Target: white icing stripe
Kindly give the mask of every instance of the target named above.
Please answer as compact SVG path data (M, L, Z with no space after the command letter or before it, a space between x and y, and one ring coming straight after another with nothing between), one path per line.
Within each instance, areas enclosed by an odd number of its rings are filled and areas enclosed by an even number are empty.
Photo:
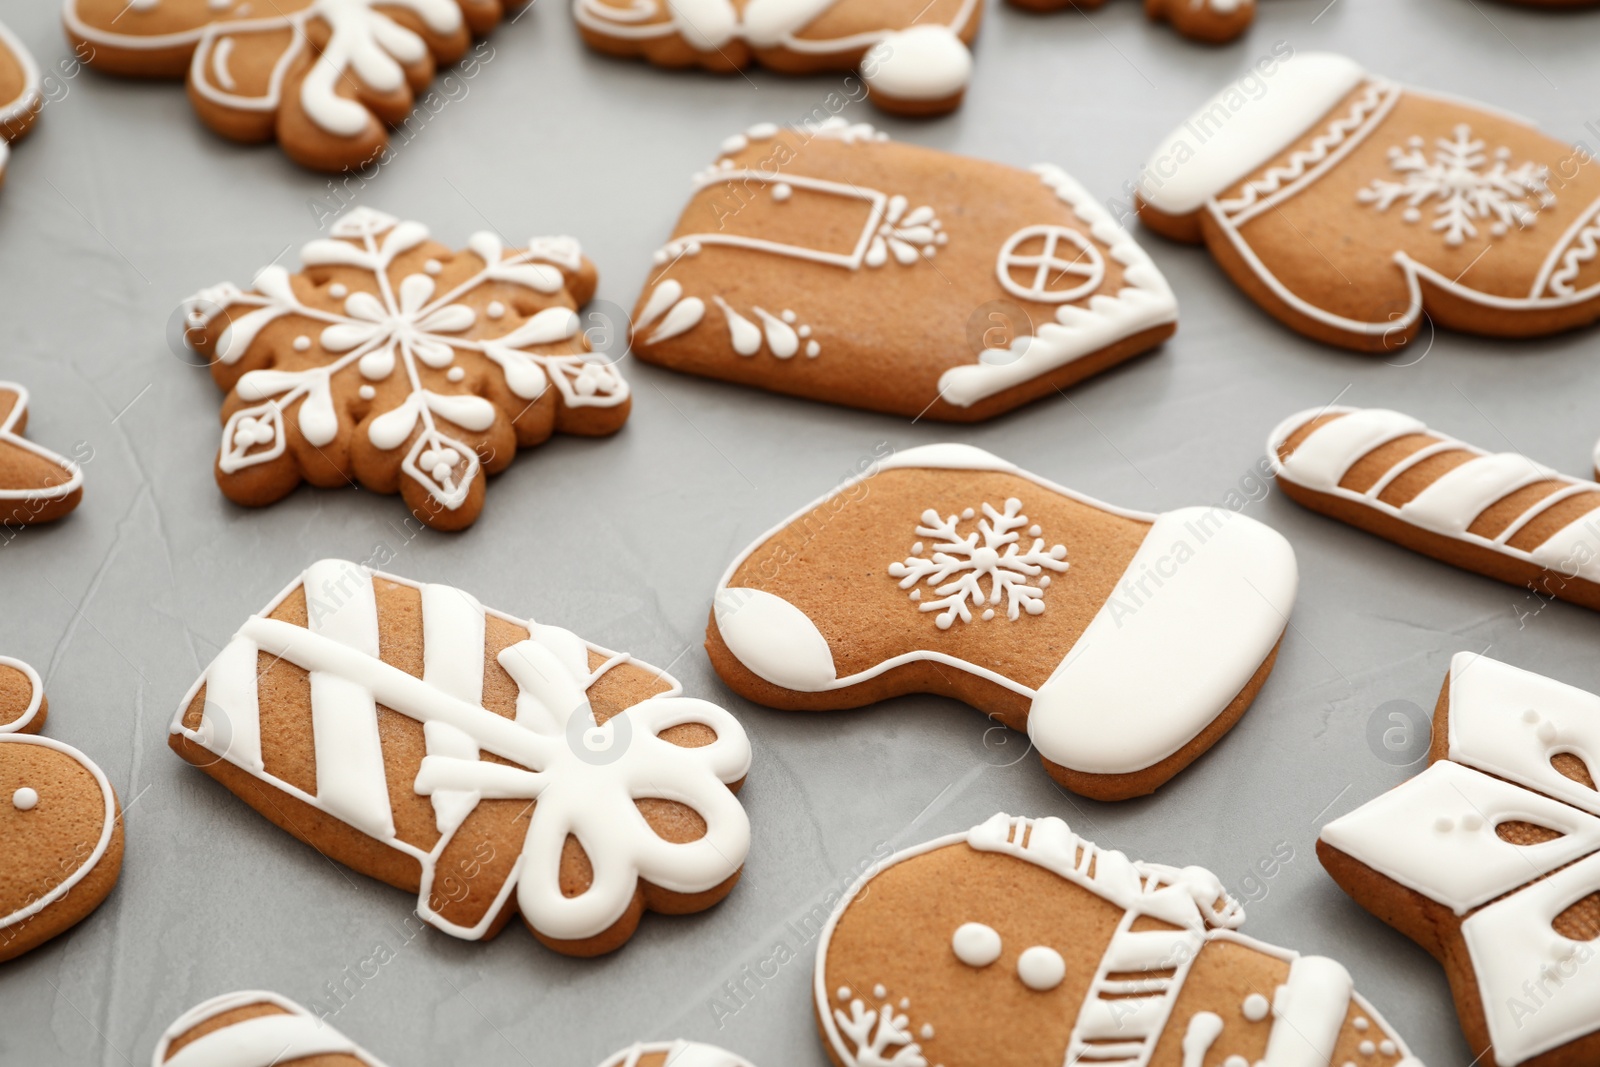
M1278 988L1273 1005L1273 1021L1262 1067L1327 1067L1332 1061L1338 1037L1349 1010L1352 982L1348 971L1337 962L1324 957L1302 956L1292 961L1287 983Z
M1574 941L1558 933L1551 925L1564 909L1600 889L1600 855L1594 855L1479 911L1462 922L1461 932L1471 957L1497 1065L1510 1067L1595 1032L1600 1021L1600 960L1595 959L1595 943Z
M213 998L184 1013L165 1030L154 1051L151 1067L269 1067L318 1055L343 1054L354 1058L367 1067L385 1067L382 1063L326 1023L315 1018L301 1006L277 994L263 991L244 991ZM286 1013L260 1016L217 1029L183 1046L178 1052L168 1055L176 1040L197 1027L228 1012L255 1005L271 1005Z
M1453 762L1441 761L1412 779L1322 828L1321 839L1389 878L1462 914L1600 847L1600 820L1559 802ZM1494 827L1508 821L1521 821L1559 831L1563 836L1538 844L1518 846L1499 838ZM1514 719L1517 713L1501 710L1500 715Z
M1550 761L1557 753L1570 753L1582 760L1596 779L1600 781L1600 696L1483 656L1462 652L1452 658L1449 683L1448 758L1557 799L1596 816L1600 816L1600 794L1554 769Z
M236 637L225 646L207 670L205 677L206 691L201 723L201 734L207 739L209 747L224 754L233 762L259 773L264 769L260 738L258 687L259 679L259 659L257 646L252 642Z
M1509 494L1534 483L1554 477L1556 473L1518 454L1503 453L1476 457L1446 472L1400 509L1401 517L1422 528L1453 537L1462 535L1474 519L1493 504Z
M449 586L431 584L421 587L424 637L424 682L469 703L482 704L486 618L482 608L469 594ZM424 725L427 753L476 761L480 753L470 736L441 722ZM432 796L437 828L443 835L458 827L480 798L474 793L440 790Z
M329 812L371 836L383 838L395 836L374 694L347 673L312 670L310 681L318 798ZM353 565L339 561L321 561L308 569L305 580L309 633L345 646L361 656L376 659L380 652L377 608L372 581Z
M5 656L0 656L0 666L10 667L23 674L31 689L31 695L22 713L16 718L7 723L0 723L0 734L24 732L36 717L43 702L44 690L41 678L32 666L20 660Z
M1282 471L1299 484L1324 492L1335 491L1350 468L1363 457L1375 449L1404 436L1426 432L1427 428L1421 421L1398 412L1381 409L1329 409L1346 413L1324 423L1303 440L1282 465ZM1313 413L1308 412L1296 417L1303 426ZM1282 440L1276 432L1273 440ZM1275 446L1271 454L1278 455Z
M76 748L52 739L33 735L3 734L0 738L0 746L21 744L38 746L69 756L90 773L100 790L102 797L102 825L94 846L78 867L56 886L9 915L0 915L0 930L29 919L63 898L93 870L103 858L113 836L117 818L115 793L101 768Z

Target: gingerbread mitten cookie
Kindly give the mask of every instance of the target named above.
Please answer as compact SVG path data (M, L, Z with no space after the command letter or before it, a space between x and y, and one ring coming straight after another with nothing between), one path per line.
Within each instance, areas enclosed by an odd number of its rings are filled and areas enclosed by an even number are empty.
M494 936L515 912L546 946L584 957L617 949L631 936L645 910L677 914L709 908L733 888L749 848L749 823L734 794L750 768L750 746L737 720L716 705L682 696L679 683L660 671L589 643L568 631L486 609L462 590L382 575L342 560L317 562L233 637L183 700L172 727L171 746L270 820L335 860L418 896L416 915L452 936L472 940Z
M1206 43L1219 44L1234 40L1250 26L1256 14L1256 0L1144 0L1146 16L1153 21L1167 21L1184 37ZM1105 0L1011 0L1018 6L1038 11L1054 11L1068 6L1081 10L1091 10L1102 6Z
M931 0L911 6L878 0L628 0L573 0L573 11L582 37L592 48L611 55L645 59L663 67L698 67L717 72L734 72L757 62L777 72L797 74L858 70L871 100L886 111L917 116L942 114L958 107L972 74L971 50L983 14L984 0Z
M0 962L15 958L69 929L92 913L109 894L119 878L123 849L121 814L115 793L101 768L76 748L36 734L45 721L45 700L37 672L21 661L0 657Z
M976 828L903 851L867 873L835 911L821 934L814 983L814 1007L827 1051L838 1067L1025 1067L1054 1064L1130 1067L1349 1067L1420 1067L1400 1038L1358 993L1342 964L1257 942L1237 932L1245 913L1209 870L1134 861L1082 839L1059 819L1014 819L1001 813Z
M240 0L64 0L66 34L89 64L111 73L145 77L187 78L189 97L200 118L217 134L243 143L277 140L288 156L306 167L328 171L359 169L383 162L388 152L388 129L405 121L441 66L453 65L467 53L474 35L488 34L521 0L287 0L259 6Z
M71 459L33 443L22 436L27 427L29 394L26 388L17 383L0 381L0 526L22 526L53 521L73 511L81 501L83 480L81 468Z
M1178 307L1163 277L1139 246L1079 184L1054 166L1027 171L889 141L868 126L833 119L814 127L758 126L725 142L717 163L696 178L697 188L634 311L635 353L667 367L852 407L959 422L983 419L1044 396L1152 348L1174 332Z
M1564 476L1520 454L1490 454L1431 429L1415 418L1390 410L1325 407L1292 415L1272 431L1266 448L1280 488L1300 504L1448 563L1591 608L1600 607L1600 485Z
M1209 748L1243 715L1269 673L1295 597L1298 570L1288 541L1260 523L1220 508L1184 508L1157 516L1120 509L1077 494L968 445L945 444L907 450L878 463L874 471L804 509L748 548L727 570L717 590L706 643L713 664L726 683L746 698L774 707L811 710L852 708L913 691L952 696L1029 735L1051 777L1076 792L1107 800L1150 793Z
M305 1064L317 1067L384 1067L383 1063L302 1006L278 994L262 991L246 991L213 997L182 1015L164 1032L155 1049L150 1067L275 1067Z
M1204 241L1217 261L1246 293L1282 322L1316 339L1367 352L1390 351L1415 337L1424 314L1440 326L1497 337L1538 336L1590 323L1600 314L1600 168L1583 165L1589 155L1501 112L1401 86L1334 54L1275 55L1207 103L1155 151L1140 178L1140 217L1152 229L1183 240Z
M749 1063L740 1057L708 1045L679 1040L670 1042L641 1043L624 1050L604 1061L601 1067L752 1067Z
M190 300L188 341L211 362L212 376L227 395L215 475L224 494L241 505L273 504L303 481L325 488L359 483L376 493L399 493L417 519L439 530L458 530L475 522L483 506L487 476L509 467L518 449L540 444L556 432L593 436L613 433L625 423L631 407L629 388L613 367L592 357L576 311L592 298L598 274L572 237L534 238L526 248L506 248L494 233L477 233L459 253L431 239L425 225L358 208L336 221L329 236L304 245L300 274L273 264L259 272L249 293L227 283L201 292Z
M1436 708L1430 766L1422 774L1324 827L1318 845L1319 858L1332 876L1358 903L1432 953L1446 969L1459 1018L1478 1061L1502 1067L1586 1067L1600 1061L1600 800L1595 784L1600 771L1600 696L1472 653L1455 655Z
M3 181L9 154L8 142L16 141L26 134L37 117L42 102L39 71L34 60L26 48L4 24L0 22L0 181Z

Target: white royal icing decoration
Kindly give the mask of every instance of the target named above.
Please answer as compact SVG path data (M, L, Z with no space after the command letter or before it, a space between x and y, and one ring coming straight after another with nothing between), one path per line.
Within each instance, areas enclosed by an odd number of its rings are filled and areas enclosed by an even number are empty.
M0 914L0 938L7 928L26 921L65 897L99 864L112 840L117 822L116 798L112 788L102 769L79 750L53 739L31 735L0 733L0 752L7 745L33 745L65 755L79 764L91 775L100 791L102 824L93 846L86 855L75 851L70 859L82 861L61 882L8 915ZM22 787L13 794L12 803L18 810L29 811L38 803L39 795L33 787Z
M1412 417L1388 410L1333 407L1304 411L1281 422L1268 437L1267 452L1275 474L1297 484L1357 504L1422 529L1490 551L1510 559L1592 581L1600 581L1600 556L1589 543L1600 544L1600 528L1591 514L1581 515L1530 550L1516 547L1509 542L1526 525L1562 501L1579 494L1598 491L1594 483L1567 477L1518 454L1491 454L1431 429ZM1425 433L1439 440L1397 462L1363 493L1340 486L1346 473L1370 451L1402 437ZM1471 453L1473 458L1435 480L1400 508L1378 498L1394 479L1431 456L1456 451ZM1514 491L1545 480L1561 483L1561 487L1536 501L1492 539L1471 532L1468 528L1481 513ZM1306 436L1286 461L1279 458L1279 449L1297 429L1322 414L1337 415Z
M366 1067L384 1067L383 1063L352 1042L329 1024L287 998L266 991L246 991L214 997L183 1014L163 1033L152 1055L152 1067L263 1067L320 1056L344 1055L353 1058ZM269 1005L280 1010L225 1025L184 1044L177 1052L170 1051L175 1041L190 1031L226 1013L255 1005Z
M748 1061L724 1050L703 1044L680 1040L669 1042L653 1042L636 1044L607 1060L603 1067L637 1067L646 1055L663 1055L663 1067L751 1067Z
M775 535L835 495L815 500L754 541L724 572L714 600L715 621L724 642L742 664L767 681L799 692L822 692L852 686L910 662L928 661L958 668L1032 700L1028 721L1030 740L1053 763L1090 773L1122 773L1147 768L1181 748L1220 713L1250 681L1281 635L1294 601L1299 573L1288 541L1260 523L1219 508L1187 508L1157 516L1118 508L1076 493L969 445L941 444L905 450L877 464L874 471L835 490L841 494L876 473L904 468L990 470L1012 474L1093 508L1152 525L1115 589L1049 679L1036 690L990 668L930 647L903 653L848 676L839 677L827 642L804 612L769 592L729 585L740 566Z
M5 656L0 656L0 666L12 668L22 674L30 687L31 693L28 702L19 716L7 723L0 723L0 735L25 732L35 719L43 703L44 690L41 678L32 666L20 660Z
M440 429L436 416L475 433L490 430L497 416L494 403L469 391L443 392L427 387L427 374L442 371L456 385L466 376L456 360L476 356L498 369L509 392L521 400L536 401L553 381L567 407L616 406L629 398L629 388L613 367L582 354L541 353L532 349L569 342L579 334L580 318L568 307L550 306L500 337L465 337L478 323L476 310L461 301L482 286L495 283L515 284L548 296L560 292L565 284L561 269L577 270L582 256L572 238L536 238L527 250L508 254L494 233L473 234L467 245L484 265L466 280L441 293L432 275L419 271L392 284L388 276L393 261L427 241L427 227L359 207L337 220L329 236L301 248L305 266L349 266L372 273L375 292L330 285L328 293L343 301L342 312L327 312L300 301L288 270L273 264L259 273L249 294L225 283L189 299L189 324L202 328L224 309L255 309L235 316L216 344L217 361L238 364L266 325L286 316L321 324L319 339L328 363L300 370L257 369L240 377L233 391L247 404L228 418L217 463L225 474L279 458L287 448L283 416L298 401L297 428L308 443L319 448L333 441L350 413L338 411L331 387L334 375L358 374L363 380L361 396L370 400L367 383L402 379L408 386L401 403L369 420L366 433L372 446L388 452L403 446L422 425L402 464L402 472L452 511L464 504L481 465L477 450Z
M1002 950L1001 936L993 928L982 923L968 922L957 928L952 939L952 949L957 958L969 966L977 968L985 967L997 960Z
M10 410L0 422L0 443L23 450L68 473L68 478L45 489L12 487L0 482L0 501L17 500L33 503L59 500L81 489L83 484L82 469L75 461L36 444L25 437L16 429L26 417L29 401L29 391L18 383L0 380L0 394L13 393L16 399Z
M1059 986L1064 979L1066 970L1065 961L1059 952L1049 946L1032 946L1022 952L1018 959L1017 966L1018 977L1025 986L1034 991L1046 992Z
M12 798L13 807L17 810L26 812L35 809L39 802L39 794L34 788L24 786L14 791Z
M700 893L720 885L740 868L749 847L749 820L727 785L743 778L750 764L750 746L736 719L714 704L682 697L677 684L598 725L585 692L604 672L628 658L589 646L567 631L494 613L500 619L529 629L531 637L502 651L496 659L520 688L515 721L481 707L484 616L491 613L459 589L421 585L333 560L316 563L259 615L248 620L183 700L171 729L273 786L360 830L421 864L418 915L454 937L481 939L514 892L526 922L551 939L580 940L603 933L627 912L640 879L675 893ZM520 862L474 927L459 926L434 911L431 890L437 861L463 817L481 798L535 799ZM263 651L309 671L318 793L312 796L267 773L262 762L256 664ZM430 853L395 836L375 711L377 703L424 724L428 750L413 784L417 794L431 796L443 837ZM373 579L377 577L416 588L422 593L423 630L436 638L421 680L378 659ZM663 796L691 806L707 824L705 836L687 844L666 843L649 828L634 802ZM593 885L575 898L562 893L558 876L563 843L575 835L593 866ZM268 618L278 603L303 584L308 600L309 629ZM661 732L684 722L704 724L717 738L704 747L683 748L660 738ZM184 727L186 711L202 683L207 693L199 729ZM589 650L608 656L598 671L588 669ZM513 764L486 762L485 752Z

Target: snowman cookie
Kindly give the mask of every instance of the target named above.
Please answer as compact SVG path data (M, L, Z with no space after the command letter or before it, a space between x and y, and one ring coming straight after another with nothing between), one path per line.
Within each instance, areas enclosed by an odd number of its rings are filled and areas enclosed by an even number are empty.
M573 11L581 36L592 48L612 56L645 59L662 67L696 67L727 74L757 63L786 75L857 70L871 100L884 110L903 115L924 116L944 113L959 107L972 73L971 47L983 15L984 0L932 0L912 6L886 4L876 0L573 0Z
M1144 0L1146 16L1153 21L1168 21L1183 37L1206 43L1219 44L1234 40L1252 24L1256 11L1256 0ZM1080 10L1091 10L1102 6L1105 0L1011 0L1018 6L1038 11L1051 11L1070 6Z
M76 748L36 734L44 724L47 706L38 674L23 662L0 656L0 963L24 954L79 923L99 907L119 879L123 850L121 812L115 793L101 768Z
M1600 607L1600 485L1565 476L1526 457L1508 453L1492 454L1432 429L1416 418L1391 410L1328 407L1300 412L1279 424L1268 437L1267 452L1278 484L1290 498L1312 509L1445 562L1589 608Z
M1082 839L1059 819L1015 819L1001 813L974 829L904 850L867 874L836 909L821 933L814 979L814 1007L827 1052L837 1067L991 1067L1054 1064L1185 1067L1422 1067L1382 1017L1353 988L1349 972L1337 961L1267 945L1238 933L1245 915L1211 871L1136 861Z
M1318 340L1368 352L1390 352L1414 338L1425 316L1438 326L1496 337L1532 337L1581 326L1600 318L1600 175L1584 150L1545 135L1524 121L1502 112L1400 85L1341 56L1277 50L1199 109L1154 151L1139 180L1139 214L1145 225L1176 239L1205 243L1224 271L1256 302L1287 325Z
M377 166L387 160L389 128L405 125L438 71L467 57L474 36L487 35L520 0L278 0L266 5L240 0L64 0L64 22L68 38L87 63L105 72L143 78L187 78L189 97L200 118L218 135L244 143L276 139L287 155L305 167L333 172ZM477 58L469 58L463 74L470 77Z
M1457 1012L1477 1062L1502 1067L1586 1067L1600 1061L1600 799L1600 696L1474 653L1455 655L1436 708L1430 764L1420 775L1323 827L1317 853L1327 871L1356 901L1438 958L1449 978Z
M0 381L0 526L23 526L53 521L73 511L82 499L83 472L75 461L30 441L22 435L27 428L29 391L19 383Z
M695 178L695 192L655 265L634 312L634 353L669 368L817 400L914 417L967 422L980 420L1044 397L1154 347L1174 332L1178 308L1168 284L1146 254L1085 189L1060 169L1046 165L1027 171L891 141L870 127L835 118L810 127L755 126L725 142L716 163Z
M4 179L9 153L8 143L18 140L26 134L37 117L42 101L39 70L33 58L26 48L4 24L0 22L0 182Z
M604 1061L599 1067L752 1067L746 1060L712 1046L681 1040L667 1042L636 1043Z
M536 237L525 247L507 248L493 232L476 233L459 253L431 239L426 226L360 207L339 218L328 235L302 246L300 274L272 264L258 273L249 292L225 283L190 297L186 339L210 363L213 379L227 394L214 476L226 497L255 507L278 501L304 481L323 487L360 486L379 493L399 493L415 517L435 529L458 530L474 523L483 508L488 475L508 467L520 449L540 444L556 432L590 436L612 434L626 422L631 406L629 388L614 367L591 356L577 311L592 298L598 273L571 237Z
M171 727L170 746L276 824L338 862L417 895L416 916L465 941L493 937L515 913L545 945L572 956L593 956L618 948L631 937L645 910L679 915L712 907L735 886L750 846L750 824L735 795L750 767L751 749L740 724L721 707L689 697L662 671L582 640L570 631L485 608L460 588L407 581L336 559L315 563L234 635L183 699Z
M953 696L1029 737L1050 775L1067 788L1100 799L1121 799L1151 792L1203 753L1243 716L1270 671L1294 601L1298 576L1293 550L1277 532L1224 508L1187 507L1157 515L1125 510L1082 496L971 446L946 443L895 453L758 539L733 562L718 585L705 646L725 683L746 698L772 707L806 710L854 708L910 692Z
M325 1067L385 1067L384 1063L343 1035L329 1023L293 1001L272 992L245 991L213 997L180 1016L165 1030L153 1053L150 1067L276 1067L301 1063Z

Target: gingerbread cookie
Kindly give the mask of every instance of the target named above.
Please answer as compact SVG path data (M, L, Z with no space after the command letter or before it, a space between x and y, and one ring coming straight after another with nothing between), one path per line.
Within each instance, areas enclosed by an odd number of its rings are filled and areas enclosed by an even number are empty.
M276 824L335 860L418 896L416 915L450 935L473 941L494 936L515 911L545 945L569 955L592 956L618 948L632 935L644 910L676 914L706 909L732 890L749 848L749 823L734 794L748 771L751 753L743 730L726 710L686 696L671 676L561 630L487 609L459 588L413 582L331 559L316 563L238 631L183 700L172 727L171 746Z
M1298 503L1445 562L1594 609L1600 607L1600 540L1600 485L1565 476L1518 454L1491 454L1432 430L1415 418L1390 410L1328 407L1300 412L1279 424L1269 436L1267 450L1279 486Z
M1092 196L1061 170L1046 165L1029 172L892 141L865 125L834 119L810 128L758 126L725 142L717 163L696 178L696 192L663 250L634 313L634 350L639 357L671 368L853 407L952 421L978 421L1065 387L1158 345L1174 332L1178 305L1155 265Z
M1435 955L1446 970L1463 1030L1479 1062L1504 1067L1588 1067L1600 1060L1600 969L1595 954L1600 932L1600 798L1595 785L1600 769L1600 696L1465 651L1454 657L1437 705L1429 767L1422 774L1324 827L1318 845L1319 858L1332 876L1358 903Z
M539 444L556 432L593 436L613 433L625 423L631 407L629 387L612 366L592 357L576 311L593 296L598 274L572 237L535 237L525 249L506 248L494 233L477 232L459 254L431 239L425 225L358 208L335 222L330 235L303 246L301 274L273 264L259 272L249 293L226 283L189 298L188 341L211 362L212 377L228 394L215 476L225 496L241 505L273 504L304 481L327 488L359 483L371 491L400 494L417 519L439 530L459 530L474 522L482 510L487 477L508 467L519 449Z
M4 24L0 22L0 182L3 182L9 154L8 142L16 141L26 134L36 119L42 103L39 71L33 58L26 48Z
M1585 151L1547 136L1508 114L1398 85L1339 55L1293 53L1285 45L1203 106L1156 150L1139 179L1139 214L1146 225L1173 238L1204 243L1234 282L1280 321L1318 340L1367 352L1393 351L1416 335L1424 315L1439 326L1497 337L1532 337L1584 325L1600 317L1600 174Z
M1101 799L1121 799L1151 792L1209 748L1243 715L1270 671L1296 594L1297 570L1289 542L1262 524L1221 508L1185 508L1156 515L1125 510L1082 496L970 446L946 443L896 453L760 538L733 562L718 585L705 647L724 682L748 699L773 707L809 710L852 708L914 691L955 697L1029 737L1050 775L1065 787Z
M1234 40L1249 27L1255 16L1256 0L1145 0L1145 13L1151 21L1168 21L1183 37L1206 43L1219 44ZM1092 10L1101 6L1106 0L1011 0L1019 6L1037 11L1051 11L1070 6L1080 10Z
M115 793L101 768L76 748L36 734L43 725L47 706L38 674L26 663L0 656L0 962L20 956L74 926L99 907L118 881L123 851L121 812Z
M752 1067L745 1059L708 1045L679 1040L670 1042L639 1043L605 1060L601 1067Z
M328 172L359 168L382 162L388 151L388 128L404 123L441 66L453 65L467 53L473 37L488 34L521 0L288 0L257 6L246 0L64 0L65 33L90 65L113 74L187 79L189 97L200 118L216 133L241 143L276 139L288 156L304 166Z
M278 994L262 991L246 991L213 997L182 1015L164 1032L155 1049L150 1067L273 1067L303 1064L318 1067L386 1067L383 1063L302 1006Z
M29 393L23 385L0 380L0 526L23 526L53 521L73 511L81 501L83 480L81 468L73 460L33 443L22 436L27 426Z
M1244 911L1209 870L1134 861L1080 838L1058 818L1014 819L1001 813L974 829L902 851L865 875L831 916L820 937L814 984L814 1007L826 1049L838 1067L989 1067L996 1064L1100 1064L1135 1067L1421 1067L1395 1032L1352 987L1351 976L1337 961L1267 945L1240 934Z
M918 5L894 5L875 0L599 0L573 0L574 15L584 41L601 53L628 58L642 58L663 67L697 67L728 74L757 63L786 75L858 70L871 100L888 112L917 116L942 114L958 107L970 80L973 60L970 48L981 22L985 0L932 0Z

